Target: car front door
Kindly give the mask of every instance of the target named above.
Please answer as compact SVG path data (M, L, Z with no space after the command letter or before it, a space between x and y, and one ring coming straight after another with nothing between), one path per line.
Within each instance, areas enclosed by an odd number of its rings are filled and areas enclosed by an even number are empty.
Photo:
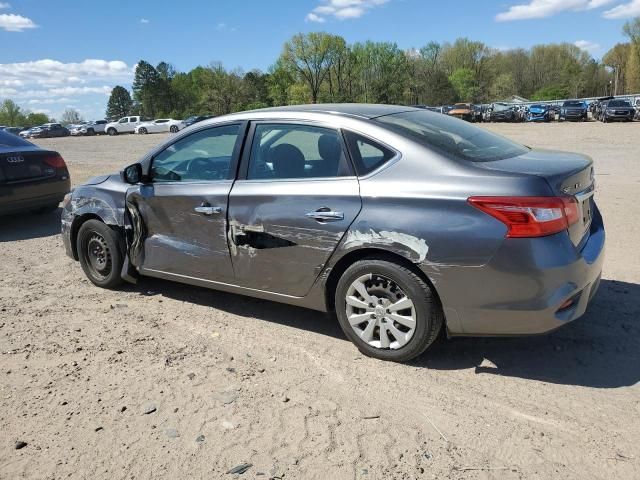
M359 184L346 153L340 131L315 124L257 122L250 128L248 146L244 149L240 176L234 185L229 199L230 247L237 284L249 288L300 297L308 293L317 277L361 208Z
M223 282L233 281L233 271L227 241L227 205L229 193L235 177L244 124L235 123L202 129L181 138L154 156L151 162L148 182L131 187L127 193L127 208L133 223L134 237L130 251L131 262L144 274L180 280L187 278Z

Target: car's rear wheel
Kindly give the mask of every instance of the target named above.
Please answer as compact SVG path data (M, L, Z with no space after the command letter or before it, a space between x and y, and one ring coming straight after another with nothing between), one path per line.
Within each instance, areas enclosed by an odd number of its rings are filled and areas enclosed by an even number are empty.
M117 135L118 132L117 131L115 128L112 127L108 129L107 132L109 136L113 136Z
M363 354L376 358L393 361L407 361L423 353L435 340L442 326L444 318L441 307L435 293L427 282L412 270L406 267L383 259L372 258L357 261L345 271L338 282L335 295L335 304L337 316L344 333L357 347Z
M179 130L177 126L174 125L170 127L170 132L173 133L177 133Z
M113 288L119 285L122 281L120 273L123 265L123 257L120 249L117 233L101 221L92 219L83 223L79 230L77 238L77 249L80 263L84 272L91 282L98 286L105 288Z

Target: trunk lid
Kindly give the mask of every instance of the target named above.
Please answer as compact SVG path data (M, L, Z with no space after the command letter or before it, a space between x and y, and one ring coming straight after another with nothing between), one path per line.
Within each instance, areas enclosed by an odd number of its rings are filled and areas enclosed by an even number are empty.
M475 164L484 168L511 173L534 175L545 179L555 196L574 196L578 202L579 220L570 227L568 232L574 245L579 246L587 236L595 207L593 199L593 193L595 188L593 162L591 158L580 154L556 151L538 150L532 150L520 156L489 162L479 162Z
M0 183L7 184L12 184L30 181L45 180L56 176L58 170L47 163L45 159L57 156L57 153L49 151L42 150L36 147L21 147L17 150L5 148L0 149Z

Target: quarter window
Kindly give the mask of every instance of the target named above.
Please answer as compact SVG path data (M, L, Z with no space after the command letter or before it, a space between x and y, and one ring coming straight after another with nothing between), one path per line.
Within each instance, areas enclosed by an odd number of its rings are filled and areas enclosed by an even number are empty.
M229 172L235 146L238 139L240 127L239 125L227 125L203 130L190 135L172 144L154 158L152 163L151 174L153 182L191 182L225 180L229 178Z
M304 125L288 124L260 124L256 126L251 152L247 179L293 179L339 177L352 175L351 170L343 149L341 139L337 131L325 128Z
M345 132L345 136L352 157L356 166L356 169L359 175L364 175L374 170L392 158L395 154L392 150L368 138L353 132Z

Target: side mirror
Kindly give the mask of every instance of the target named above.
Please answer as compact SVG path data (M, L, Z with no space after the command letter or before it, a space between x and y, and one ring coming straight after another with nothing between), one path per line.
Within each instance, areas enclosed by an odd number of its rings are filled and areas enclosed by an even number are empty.
M127 167L121 171L121 179L125 182L131 184L137 184L141 182L143 176L142 167L138 162Z

